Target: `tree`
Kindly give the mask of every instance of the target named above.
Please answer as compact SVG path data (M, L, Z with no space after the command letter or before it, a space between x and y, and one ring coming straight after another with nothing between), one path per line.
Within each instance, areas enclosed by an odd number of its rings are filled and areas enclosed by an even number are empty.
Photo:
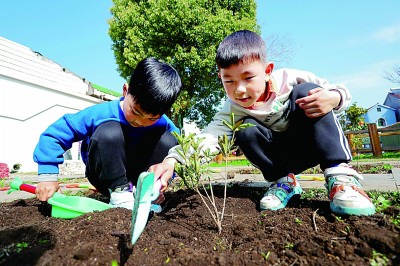
M365 129L367 128L367 123L366 125L364 116L367 112L367 109L361 108L363 107L358 107L356 102L355 102L345 110L345 113L339 116L339 121L344 131L350 130L353 131Z
M394 71L392 73L388 72L385 72L385 79L386 79L391 82L395 84L396 84L400 85L400 67L399 65L395 65L392 70Z
M154 56L174 66L180 74L183 82L183 91L173 107L172 114L181 116L197 122L200 127L208 124L225 96L221 83L218 79L215 61L215 55L217 47L224 37L239 29L246 29L259 32L259 27L256 22L256 4L254 0L113 0L114 6L110 9L113 16L108 22L110 26L109 33L113 43L112 47L114 52L121 77L128 79L136 64L145 57Z

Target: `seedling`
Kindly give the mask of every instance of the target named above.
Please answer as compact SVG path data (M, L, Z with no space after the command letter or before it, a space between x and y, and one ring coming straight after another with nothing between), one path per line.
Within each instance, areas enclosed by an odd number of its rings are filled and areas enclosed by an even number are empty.
M339 216L335 216L335 218L338 222L342 222L345 220L343 218Z
M16 247L17 246L16 252L18 253L22 251L23 249L28 247L28 243L24 242L20 242L22 243L17 243Z
M298 218L295 218L295 223L299 225L303 224L302 223L302 220Z
M380 212L381 212L387 209L391 204L391 202L383 196L381 194L375 201L374 203L377 211Z
M285 248L292 250L294 248L294 244L292 243L287 242L285 245Z
M228 177L227 172L228 162L227 158L234 148L235 137L235 133L242 129L253 125L247 123L245 124L241 121L235 123L234 115L232 112L229 122L224 120L223 124L229 128L232 132L231 138L225 135L218 137L219 152L212 152L202 144L204 138L197 137L193 134L185 135L174 134L181 148L176 150L183 159L185 163L176 165L176 172L182 179L183 184L188 188L193 190L198 194L208 210L217 226L219 234L222 230L222 221L224 216L226 201L227 183ZM220 152L225 158L224 192L223 201L221 211L219 211L214 195L212 183L212 171L208 163Z
M265 261L267 261L270 255L270 251L266 252L265 254L265 252L261 252L261 255Z
M345 230L346 234L349 235L350 235L351 231L351 229L349 225L347 225L344 230Z
M383 265L387 265L388 259L385 255L380 253L375 250L373 250L372 253L372 258L370 260L370 265L373 266Z

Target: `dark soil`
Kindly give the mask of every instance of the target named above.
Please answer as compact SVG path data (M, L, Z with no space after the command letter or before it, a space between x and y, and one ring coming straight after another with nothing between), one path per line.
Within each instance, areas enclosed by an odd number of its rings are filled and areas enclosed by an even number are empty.
M124 209L116 208L88 214L69 220L50 217L50 206L34 199L22 200L0 204L0 265L175 265L370 265L372 257L378 265L400 265L400 233L389 220L393 213L399 213L399 208L389 208L386 214L378 214L368 217L338 217L331 213L325 193L315 193L314 198L293 200L285 210L259 212L258 203L263 191L259 188L233 186L228 189L228 196L222 232L218 234L217 229L210 215L198 196L192 192L182 190L167 193L163 212L152 216L140 238L132 248L130 244L131 211ZM216 188L217 202L221 203L221 188Z

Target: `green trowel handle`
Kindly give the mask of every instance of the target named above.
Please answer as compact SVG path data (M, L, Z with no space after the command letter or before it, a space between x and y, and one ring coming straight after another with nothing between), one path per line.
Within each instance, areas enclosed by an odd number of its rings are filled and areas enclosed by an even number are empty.
M25 184L22 181L22 180L17 177L14 181L12 181L10 185L10 190L8 191L8 195L9 194L14 191L19 190L25 191L30 193L35 194L36 187L31 185Z

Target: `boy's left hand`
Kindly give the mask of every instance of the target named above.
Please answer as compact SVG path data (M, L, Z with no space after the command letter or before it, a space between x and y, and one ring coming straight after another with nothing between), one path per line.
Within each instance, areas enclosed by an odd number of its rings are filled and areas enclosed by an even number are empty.
M309 91L309 95L305 97L296 100L296 104L300 104L298 106L304 110L307 117L314 118L322 116L326 114L331 111L339 105L341 95L336 91L332 91L318 87Z

